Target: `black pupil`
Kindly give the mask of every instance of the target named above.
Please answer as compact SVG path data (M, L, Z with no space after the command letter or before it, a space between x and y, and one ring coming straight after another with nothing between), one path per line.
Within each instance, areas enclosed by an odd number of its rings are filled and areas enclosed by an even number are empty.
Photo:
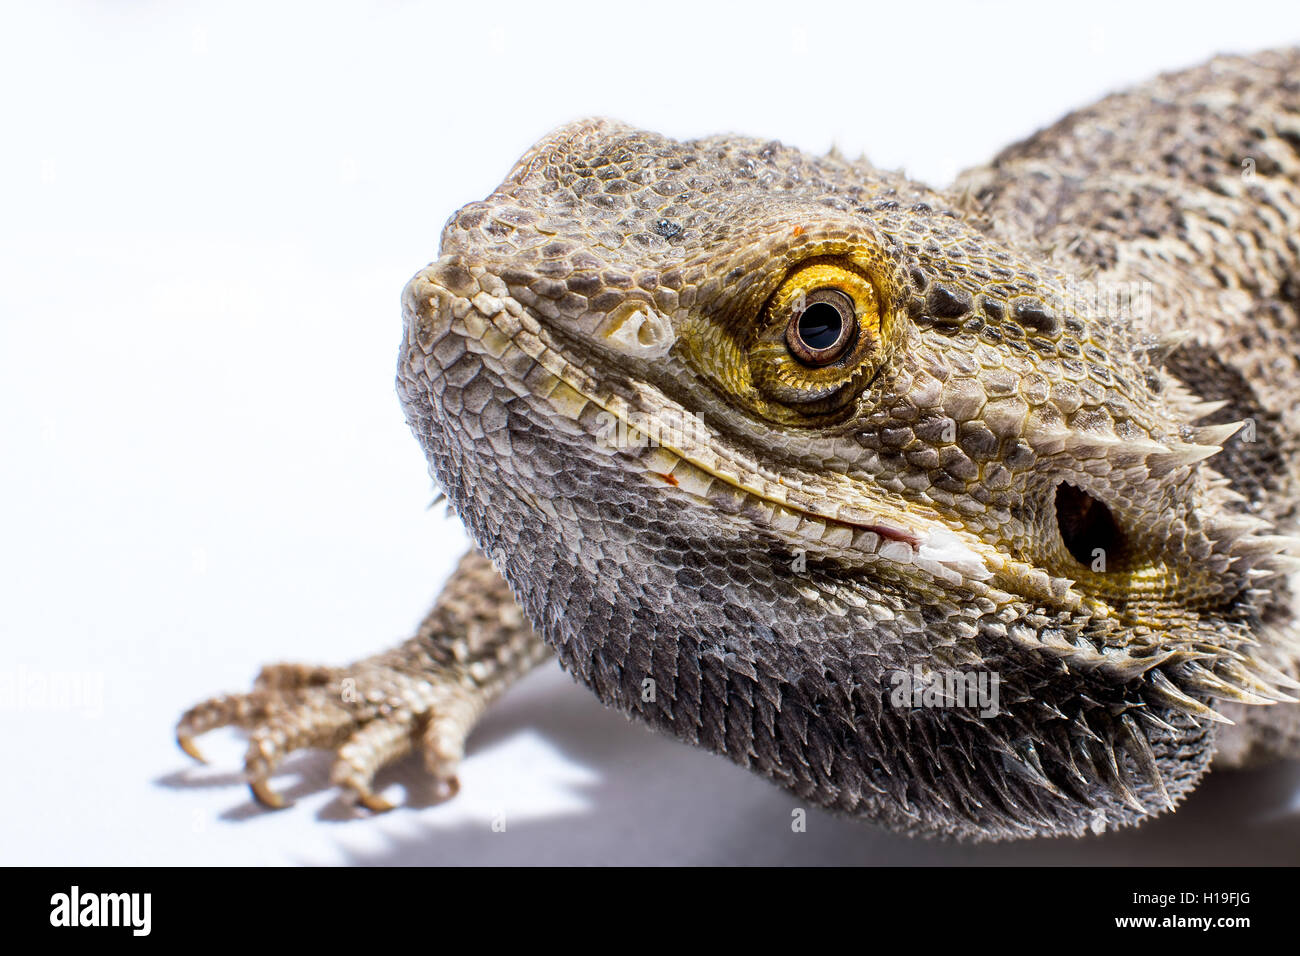
M840 337L843 327L843 320L838 309L832 304L825 302L816 302L809 305L800 316L798 323L798 332L800 340L811 350L825 350L836 344Z

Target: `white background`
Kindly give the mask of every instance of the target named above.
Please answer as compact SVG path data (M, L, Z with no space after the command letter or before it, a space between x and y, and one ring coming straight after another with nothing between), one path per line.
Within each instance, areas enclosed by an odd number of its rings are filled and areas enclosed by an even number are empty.
M538 135L580 115L607 114L678 137L738 131L824 152L832 145L936 184L1108 90L1211 55L1300 41L1295 4L1085 4L1020 6L967 2L950 7L676 2L567 4L183 4L152 2L6 4L0 19L0 863L987 862L1296 862L1300 857L1300 766L1212 778L1178 814L1137 831L1082 841L974 848L910 841L813 811L806 835L790 833L791 798L727 762L657 737L607 712L552 665L514 689L473 736L457 800L356 819L322 785L329 764L318 756L294 761L279 783L300 801L281 814L255 808L236 776L243 744L229 731L204 740L214 766L193 768L171 741L172 722L187 705L216 691L244 689L264 660L349 661L407 636L466 543L456 523L428 505L433 489L393 392L401 285L435 253L441 224L458 205L485 196ZM41 699L29 681L82 677L92 692L68 703ZM418 777L410 765L384 779L394 790Z

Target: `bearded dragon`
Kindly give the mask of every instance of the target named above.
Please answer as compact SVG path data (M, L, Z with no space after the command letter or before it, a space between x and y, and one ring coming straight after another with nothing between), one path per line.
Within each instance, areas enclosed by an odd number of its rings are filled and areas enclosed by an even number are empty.
M438 484L475 542L412 640L348 667L268 666L250 693L216 697L186 712L176 729L181 746L197 757L195 736L228 724L249 730L246 774L259 801L282 805L268 781L285 754L303 747L335 750L333 782L374 811L390 806L372 787L376 770L414 750L451 793L466 736L489 701L550 654L610 707L768 777L801 799L901 832L988 840L1107 831L1174 809L1210 768L1300 755L1296 562L1300 457L1300 51L1213 60L1103 100L1014 145L943 192L836 154L817 158L775 142L724 135L685 143L599 118L568 124L533 146L491 196L458 210L443 229L438 257L406 285L397 389ZM943 672L994 679L998 706L979 710L944 695L896 696L899 674L930 680Z

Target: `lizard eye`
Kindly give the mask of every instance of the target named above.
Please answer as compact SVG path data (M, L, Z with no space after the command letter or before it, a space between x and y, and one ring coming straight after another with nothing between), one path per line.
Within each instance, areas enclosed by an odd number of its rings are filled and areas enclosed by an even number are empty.
M796 305L786 329L786 340L792 354L803 363L813 366L825 366L842 357L852 344L856 331L856 311L852 299L846 294L835 289L817 289L807 295L801 308Z
M872 279L852 262L826 257L806 261L788 274L766 304L749 347L749 364L752 381L764 399L793 409L799 414L818 414L844 407L883 362L882 306Z

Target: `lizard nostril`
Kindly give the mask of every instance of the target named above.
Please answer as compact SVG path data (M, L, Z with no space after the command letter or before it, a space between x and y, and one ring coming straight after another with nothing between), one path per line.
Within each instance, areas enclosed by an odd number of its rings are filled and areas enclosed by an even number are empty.
M1056 487L1055 506L1058 526L1063 543L1069 552L1080 564L1095 568L1098 560L1115 562L1122 558L1125 546L1124 536L1111 510L1102 502L1072 485L1064 482Z

